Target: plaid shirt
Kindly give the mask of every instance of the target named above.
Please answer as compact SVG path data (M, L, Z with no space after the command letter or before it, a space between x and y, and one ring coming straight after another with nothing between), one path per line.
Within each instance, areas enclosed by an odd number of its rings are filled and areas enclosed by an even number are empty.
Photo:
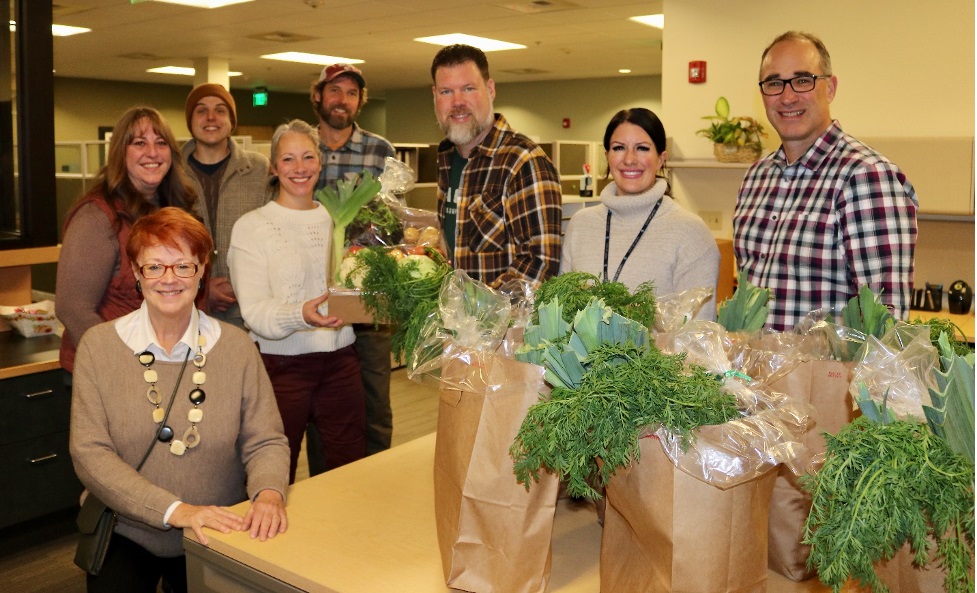
M483 141L474 148L463 173L457 197L458 214L453 263L473 278L494 286L515 279L526 279L536 285L558 272L561 249L562 194L558 173L544 151L531 140L513 130L502 115L496 113L494 125ZM446 139L439 145L438 206L439 219L443 221L453 145Z
M783 331L792 328L810 311L831 306L840 310L862 285L868 285L892 310L897 319L907 319L913 278L913 256L917 233L916 214L918 203L915 191L900 169L881 155L844 132L835 121L801 158L788 165L783 147L751 166L739 191L733 219L735 256L740 269L746 272L749 282L774 291L766 328Z
M385 157L395 157L395 151L391 143L381 136L361 129L358 125L354 123L352 133L346 144L334 151L330 149L320 140L320 146L323 156L323 162L316 191L330 185L336 189L336 181L341 178L351 179L368 169L376 179L382 172L385 165Z

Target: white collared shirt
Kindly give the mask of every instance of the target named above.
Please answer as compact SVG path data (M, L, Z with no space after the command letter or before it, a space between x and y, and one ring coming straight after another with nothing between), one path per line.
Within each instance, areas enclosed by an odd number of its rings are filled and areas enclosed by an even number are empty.
M187 353L187 349L196 350L198 341L197 334L205 338L205 343L201 349L205 355L213 348L220 336L221 332L219 324L204 313L193 307L190 322L183 336L168 353L160 346L150 320L146 301L143 302L140 308L116 320L115 327L120 338L136 355L148 350L159 360L165 362L183 362Z

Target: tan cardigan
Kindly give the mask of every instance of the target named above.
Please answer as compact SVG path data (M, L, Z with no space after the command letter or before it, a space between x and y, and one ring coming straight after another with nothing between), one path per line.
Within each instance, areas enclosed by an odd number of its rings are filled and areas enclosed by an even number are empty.
M71 412L70 451L76 473L84 486L120 515L116 531L160 557L182 556L182 530L164 528L163 515L176 499L195 505L231 505L253 497L262 489L272 489L285 496L289 473L289 448L271 385L254 343L239 329L221 322L221 336L207 356L202 420L198 425L201 443L181 456L171 455L168 444L158 443L138 474L135 469L156 431L141 364L116 333L113 321L92 327L83 337L76 355ZM186 414L193 407L187 396L194 386L190 378L195 368L191 361L184 374L167 423L179 440L190 425ZM159 376L157 387L166 406L182 364L156 361L153 366Z

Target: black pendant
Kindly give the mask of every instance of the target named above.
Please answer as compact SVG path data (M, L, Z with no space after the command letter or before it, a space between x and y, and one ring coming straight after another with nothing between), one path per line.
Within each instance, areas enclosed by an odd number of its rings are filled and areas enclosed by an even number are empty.
M160 442L167 443L171 441L174 437L174 433L172 429L168 426L163 426L160 431L158 439Z
M152 352L148 351L144 351L138 355L138 361L143 365L148 367L154 363L155 357Z
M189 398L191 402L195 405L199 405L203 403L206 399L205 392L199 388L194 388L189 394Z

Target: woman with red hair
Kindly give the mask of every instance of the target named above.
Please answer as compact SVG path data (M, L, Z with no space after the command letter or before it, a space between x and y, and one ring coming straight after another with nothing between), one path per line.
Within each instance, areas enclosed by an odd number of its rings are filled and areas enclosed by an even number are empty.
M181 528L192 528L203 545L208 542L203 526L221 531L246 530L262 541L287 530L284 496L288 485L290 454L273 390L258 350L243 330L207 316L194 306L214 245L203 224L180 208L167 207L138 219L131 227L125 248L129 274L145 299L138 309L115 320L97 325L83 335L76 354L71 412L70 451L75 470L88 492L116 512L118 518L104 564L97 576L88 575L88 591L155 592L161 578L175 591L187 591ZM242 517L225 507L250 499L251 509Z

